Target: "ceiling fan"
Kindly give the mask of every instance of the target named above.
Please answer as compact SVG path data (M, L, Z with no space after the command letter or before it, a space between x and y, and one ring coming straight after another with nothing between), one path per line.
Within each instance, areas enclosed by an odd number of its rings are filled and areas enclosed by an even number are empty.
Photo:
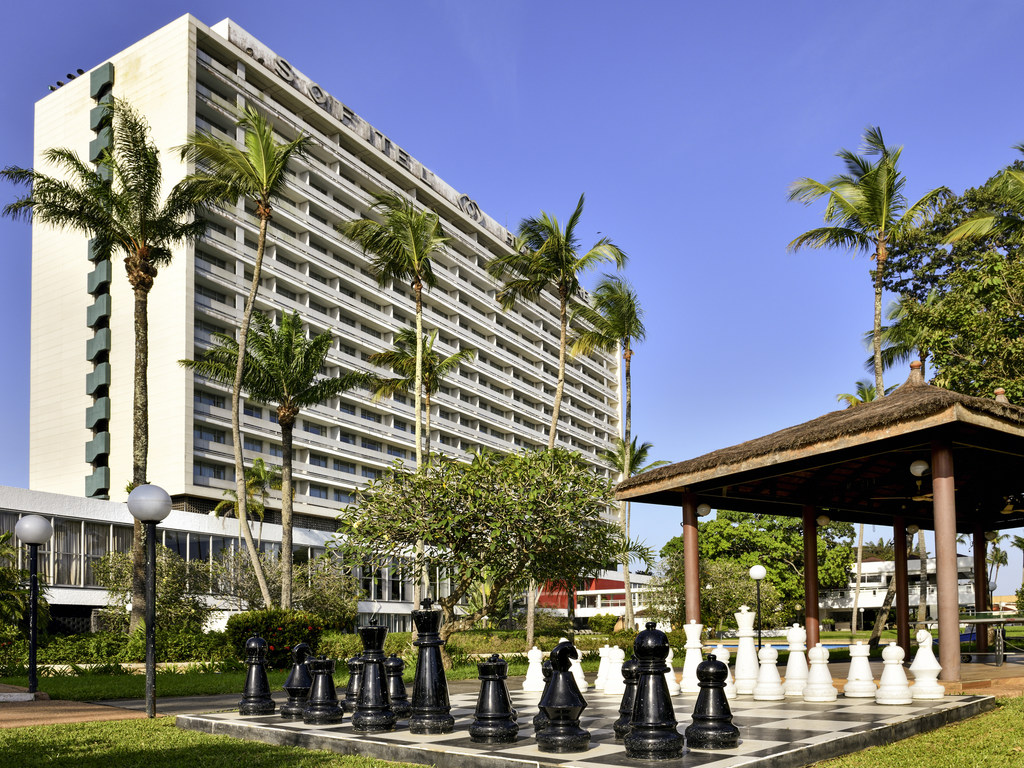
M922 479L916 479L917 493L912 495L888 496L881 496L871 497L871 500L908 500L918 502L933 502L933 492L922 492Z

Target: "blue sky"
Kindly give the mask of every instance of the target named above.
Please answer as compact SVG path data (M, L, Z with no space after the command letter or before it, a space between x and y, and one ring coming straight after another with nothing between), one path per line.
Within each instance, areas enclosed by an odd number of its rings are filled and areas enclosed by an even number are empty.
M820 222L821 210L786 202L787 184L801 176L825 178L838 170L837 148L856 148L865 125L880 125L888 142L904 145L903 165L913 199L941 184L961 193L1015 159L1011 146L1024 140L1024 102L1018 97L1024 5L1016 2L702 3L662 2L344 2L303 7L254 2L156 3L18 3L4 12L9 33L0 52L5 113L0 124L0 164L31 164L33 104L65 73L92 66L188 11L209 25L229 16L510 228L543 209L564 218L585 191L584 241L610 235L632 257L627 271L647 312L648 338L634 357L634 433L655 445L653 457L679 461L810 419L837 407L835 396L865 376L860 335L871 326L872 296L867 258L839 252L787 253L787 242ZM7 273L0 286L1 351L9 372L0 382L7 409L6 439L0 445L0 483L23 487L28 483L29 226L0 219L0 246ZM679 530L677 510L636 506L633 529L657 548ZM998 592L1012 591L1021 581L1021 552L1012 549ZM889 384L905 379L903 371L890 373Z

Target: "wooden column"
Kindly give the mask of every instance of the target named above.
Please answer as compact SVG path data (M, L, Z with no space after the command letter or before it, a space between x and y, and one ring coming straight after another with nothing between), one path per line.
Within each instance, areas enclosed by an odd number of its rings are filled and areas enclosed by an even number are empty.
M897 642L904 650L908 659L910 655L909 604L909 588L907 554L907 539L905 519L901 516L895 516L893 522L894 535L893 533L896 589L895 596L896 606Z
M986 560L988 543L985 537L985 530L981 527L976 527L973 532L974 575L975 585L975 612L984 612L988 610L989 594L988 596L987 564ZM988 625L975 625L976 633L977 649L979 653L988 651Z
M803 506L802 514L804 554L805 619L807 638L807 648L813 648L820 640L819 603L818 586L817 530L816 509L812 506Z
M956 544L956 517L952 447L949 439L937 439L932 443L933 505L936 557L937 596L939 635L939 662L942 667L940 679L944 681L960 681L960 652L957 561Z
M683 518L684 564L685 612L687 622L694 621L701 623L699 602L700 596L698 539L697 524L697 502L693 494L683 494L682 514Z

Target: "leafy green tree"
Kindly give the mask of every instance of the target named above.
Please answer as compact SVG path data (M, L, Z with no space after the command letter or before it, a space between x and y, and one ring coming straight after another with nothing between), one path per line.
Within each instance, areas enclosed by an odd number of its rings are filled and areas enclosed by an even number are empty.
M949 234L948 241L954 243L965 239L972 240L1000 237L1019 244L1024 243L1024 217L1019 214L1024 208L1024 170L1019 163L1005 169L987 184L989 190L997 196L1002 204L997 209L980 212L957 227ZM1024 154L1024 144L1018 144L1013 148Z
M292 563L293 501L292 473L294 424L301 410L318 404L366 381L365 374L349 373L337 378L322 378L320 373L333 339L329 331L308 339L298 313L285 314L276 328L265 315L257 311L253 316L252 333L244 357L242 385L249 397L258 402L276 406L276 414L282 437L281 491L282 495L282 569L290 575ZM231 336L215 334L216 344L199 361L183 360L182 365L206 377L226 383L232 381L236 370L239 345ZM292 608L292 584L290 578L284 578L280 606L286 610ZM255 551L247 525L240 525L251 553ZM268 608L272 606L268 590L263 596ZM259 576L260 570L254 563L254 569Z
M112 145L102 153L96 169L69 148L50 148L43 153L46 163L59 171L56 177L35 170L10 166L0 171L0 178L29 187L29 192L3 208L4 216L31 219L54 228L80 232L94 239L94 249L100 253L121 253L134 300L134 384L132 422L132 486L147 483L148 434L148 298L160 268L170 263L174 246L201 238L207 224L198 216L212 197L188 178L174 185L165 198L161 195L163 183L161 161L146 120L126 101L114 100L104 117L111 127ZM135 520L133 547L134 575L131 622L133 627L142 621L144 609L144 557L142 524Z
M788 245L792 251L804 247L850 249L871 253L876 266L873 272L875 296L873 337L875 392L884 392L881 329L883 283L889 251L916 234L915 229L932 207L950 195L946 187L933 189L914 203L909 205L905 194L906 178L898 168L903 147L886 146L879 127L869 127L864 133L862 155L842 148L837 154L845 166L845 172L823 183L807 177L798 179L790 186L789 199L809 204L826 197L824 220L826 225L801 234Z
M20 623L28 610L29 596L25 584L30 577L26 570L17 568L17 548L12 542L13 536L12 532L0 533L0 624L12 626Z
M1024 537L1018 535L1012 536L1012 541L1011 546L1018 549L1022 551L1022 555L1024 555ZM1024 602L1020 602L1020 607L1024 610ZM1022 588L1024 588L1024 576L1022 576Z

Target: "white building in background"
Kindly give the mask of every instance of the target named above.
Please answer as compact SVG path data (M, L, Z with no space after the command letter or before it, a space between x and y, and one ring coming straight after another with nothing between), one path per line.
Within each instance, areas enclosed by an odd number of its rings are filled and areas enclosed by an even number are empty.
M295 161L271 223L257 308L273 317L297 310L311 334L329 331L335 336L324 373L369 368L367 355L390 348L395 332L415 322L409 285L378 286L360 249L336 234L334 224L369 215L374 192L401 193L438 212L450 241L434 262L439 286L424 293L424 327L438 330L438 351L478 350L433 400L431 446L459 457L478 447L504 451L545 446L559 358L557 299L552 295L504 314L494 299L498 286L485 271L486 262L509 249L512 235L403 148L229 19L211 27L185 15L45 97L36 104L34 164L44 170L42 151L64 145L95 161L110 139L99 106L113 97L129 100L148 120L162 157L168 188L188 171L172 150L198 130L237 140L237 110L251 104L266 114L284 140L305 132L313 140L306 156ZM131 472L134 337L132 294L120 264L93 250L83 236L33 225L32 276L30 489L95 499L124 499ZM179 525L187 534L184 551L209 556L233 537L206 530L207 515L233 484L229 391L178 366L177 360L200 356L215 332L232 332L240 320L255 255L258 223L251 200L211 212L207 237L176 252L171 265L161 270L149 299L149 480L168 489L177 511L198 514ZM373 404L367 391L353 391L303 413L295 429L296 546L312 548L333 527L337 508L396 459L412 461L414 424L411 397ZM558 445L577 451L607 473L597 456L620 431L619 357L599 351L568 363ZM245 458L276 462L282 447L272 408L246 402L242 426ZM370 594L394 605L394 628L401 627L410 608L407 591L385 571L369 577ZM98 528L82 527L64 554L80 560L78 587L88 588L88 561L104 537ZM110 526L103 547L120 548L119 515L96 519ZM278 515L270 510L264 537L271 548ZM57 584L64 573L55 558Z

